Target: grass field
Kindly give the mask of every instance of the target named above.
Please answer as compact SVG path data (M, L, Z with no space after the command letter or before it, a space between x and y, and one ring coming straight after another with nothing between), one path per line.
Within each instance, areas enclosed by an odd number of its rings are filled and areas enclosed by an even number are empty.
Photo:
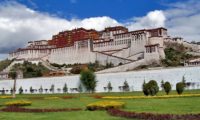
M196 113L200 113L200 97L186 97L182 98L178 98L158 99L134 99L114 100L117 101L122 101L126 103L124 110L128 111L143 112L163 113L180 114ZM68 94L40 95L17 95L17 100L28 100L32 101L32 105L27 108L80 108L85 109L86 105L93 102L97 101L101 101L103 99L96 99L90 96L92 95L111 96L143 96L143 92L131 92L127 93L112 93L90 94ZM18 113L0 112L0 120L125 120L127 119L117 117L113 117L109 115L108 115L106 111L88 111L82 110L84 111L66 112L62 112L40 113ZM36 97L48 97L50 96L74 96L77 98L67 99L31 99L29 98ZM8 101L13 101L13 99L0 99L0 102L1 108L6 107L2 105ZM184 94L192 94L199 93L200 95L200 90L194 90L192 91L185 91ZM158 95L163 95L164 93L160 91ZM177 93L173 91L171 94L175 94Z

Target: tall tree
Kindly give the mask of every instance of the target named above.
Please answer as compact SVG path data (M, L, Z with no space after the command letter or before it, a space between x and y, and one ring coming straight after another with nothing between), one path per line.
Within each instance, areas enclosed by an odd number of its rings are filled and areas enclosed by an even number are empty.
M80 75L80 79L83 86L84 84L84 86L88 92L94 92L96 87L96 83L97 83L95 74L93 74L95 73L87 69L86 69L82 71Z
M110 80L107 86L108 92L112 91L112 86Z
M63 89L63 93L67 93L68 92L68 88L66 83L65 82Z
M16 98L16 93L15 95L16 89L16 84L17 76L17 72L16 71L12 71L10 72L9 73L9 77L13 79L14 81L12 94L13 98Z

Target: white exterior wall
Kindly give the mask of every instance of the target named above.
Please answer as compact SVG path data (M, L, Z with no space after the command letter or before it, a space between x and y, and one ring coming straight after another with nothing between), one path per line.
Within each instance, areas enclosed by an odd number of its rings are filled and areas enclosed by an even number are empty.
M131 70L141 65L146 65L145 60L143 59L141 60L140 60L129 63L119 66L107 69L97 72L98 73L109 73L122 72L123 70L123 72Z
M128 43L125 43L121 44L115 41L111 42L108 42L96 44L93 45L93 51L108 51L121 49L126 48L128 47Z
M95 60L99 61L100 64L105 65L108 63L113 63L115 67L116 66L120 64L118 63L124 63L122 64L128 63L131 61L120 58L114 56L108 55L101 53L96 52L95 55Z
M137 54L141 52L144 52L145 50L145 46L147 43L148 37L147 39L147 34L138 34L136 35L132 35L131 43L131 47L130 56L133 55Z
M158 82L159 88L161 84L161 80L168 81L172 84L172 89L175 90L176 84L177 82L181 82L182 81L182 77L184 76L187 82L197 83L195 85L188 88L189 89L200 89L200 80L199 76L200 72L200 67L180 67L182 68L166 69L151 70L141 71L123 72L117 73L97 74L97 83L96 92L105 92L104 89L110 81L113 88L113 92L120 92L119 87L120 86L122 86L125 80L127 81L130 87L130 90L139 91L141 91L144 80L147 82L150 80L155 80ZM29 94L29 90L31 86L35 89L39 90L40 86L42 86L44 90L45 88L50 89L51 85L54 84L55 86L55 93L58 93L57 88L58 88L62 89L65 83L66 83L68 87L68 90L71 94L70 88L78 88L78 87L80 83L79 79L79 75L75 76L71 76L57 77L39 78L23 79L18 79L17 82L17 93L20 86L22 86L24 90L27 89ZM0 90L4 88L5 90L9 90L12 88L13 84L13 80L1 80L0 83Z
M112 54L112 55L120 57L127 58L130 56L130 48L125 48L123 49Z
M36 59L45 57L51 53L51 50L47 49L48 50L36 50L32 49L34 50L25 50L10 54L9 57L9 59L15 59L13 58L20 59L26 59L24 60L32 59Z
M53 49L51 55L50 53L49 62L53 63L64 64L64 63L66 64L83 63L95 62L95 53L91 52L89 45L90 46L89 41L88 40L88 46L84 47L80 47L80 49L76 43L75 45L71 47L67 47L63 48Z
M159 63L160 61L159 49L158 46L154 46L155 48L155 52L150 52L152 53L145 51L144 55L145 63L148 64L155 63Z

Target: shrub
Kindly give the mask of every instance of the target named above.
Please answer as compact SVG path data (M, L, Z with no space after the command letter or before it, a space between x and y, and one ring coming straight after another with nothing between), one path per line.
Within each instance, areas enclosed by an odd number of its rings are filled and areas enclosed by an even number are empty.
M144 95L148 96L149 95L153 96L157 94L159 90L159 88L157 82L154 80L152 80L147 83L144 82L143 85L143 91Z
M130 91L129 85L127 81L125 81L123 87L123 91Z
M23 88L21 86L19 89L19 94L23 94Z
M112 91L112 86L110 81L107 86L108 90L108 92Z
M32 102L24 100L15 100L17 101L13 101L7 102L4 104L7 106L29 106L33 103Z
M168 95L171 90L171 84L169 82L165 82L163 86L164 89L167 95Z
M34 90L31 85L30 90L31 95L33 92L34 94Z
M123 108L125 104L124 102L110 101L97 101L99 102L92 103L87 105L86 108L88 110L94 111L95 110L107 110L112 108L113 110L113 108L118 109L119 108Z
M42 86L40 86L39 91L39 93L43 93L43 89Z
M80 75L80 79L83 86L84 84L84 88L86 88L86 90L90 92L94 92L96 87L96 83L97 83L95 74L91 71L89 70L83 70Z
M50 90L53 94L54 93L55 87L54 83L53 85L52 83Z
M180 82L176 84L176 90L179 95L183 93L185 86L186 85L182 82Z
M68 92L68 88L66 82L63 88L63 93L67 93Z

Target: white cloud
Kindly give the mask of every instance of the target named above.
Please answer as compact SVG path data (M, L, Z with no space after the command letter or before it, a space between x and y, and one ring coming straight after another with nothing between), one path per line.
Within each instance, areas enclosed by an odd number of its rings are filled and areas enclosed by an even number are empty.
M169 8L165 10L157 10L149 12L146 16L135 18L132 19L132 20L125 24L128 28L132 30L148 28L159 27L166 27L168 30L169 35L173 36L173 37L177 36L179 37L183 37L185 40L190 42L194 40L200 42L200 6L200 1L196 0L188 0L184 2L183 1L169 4L167 4Z
M168 28L169 33L173 36L180 36L184 38L185 40L190 41L194 41L192 40L199 41L200 41L200 31L199 33L200 26L200 22L199 24L200 18L200 1L194 0L189 0L186 2L180 2L168 5L171 7L171 8L164 11L164 13L167 19L166 23L166 27Z
M163 11L159 10L157 10L149 12L146 16L135 18L133 18L133 20L127 23L126 22L126 26L131 30L134 30L148 28L163 27L165 26L165 21L166 19L164 14Z
M99 17L87 18L80 20L81 19L76 19L68 20L49 15L49 14L45 13L41 13L28 8L26 6L16 3L11 2L13 3L7 3L3 5L0 6L0 34L1 32L0 40L1 44L0 45L0 53L5 53L13 50L20 47L23 47L27 42L28 41L44 39L51 39L52 35L56 34L60 31L70 29L81 27L88 28L94 28L98 30L101 30L106 27L111 26L119 25L119 23L115 20L109 17L105 16Z

